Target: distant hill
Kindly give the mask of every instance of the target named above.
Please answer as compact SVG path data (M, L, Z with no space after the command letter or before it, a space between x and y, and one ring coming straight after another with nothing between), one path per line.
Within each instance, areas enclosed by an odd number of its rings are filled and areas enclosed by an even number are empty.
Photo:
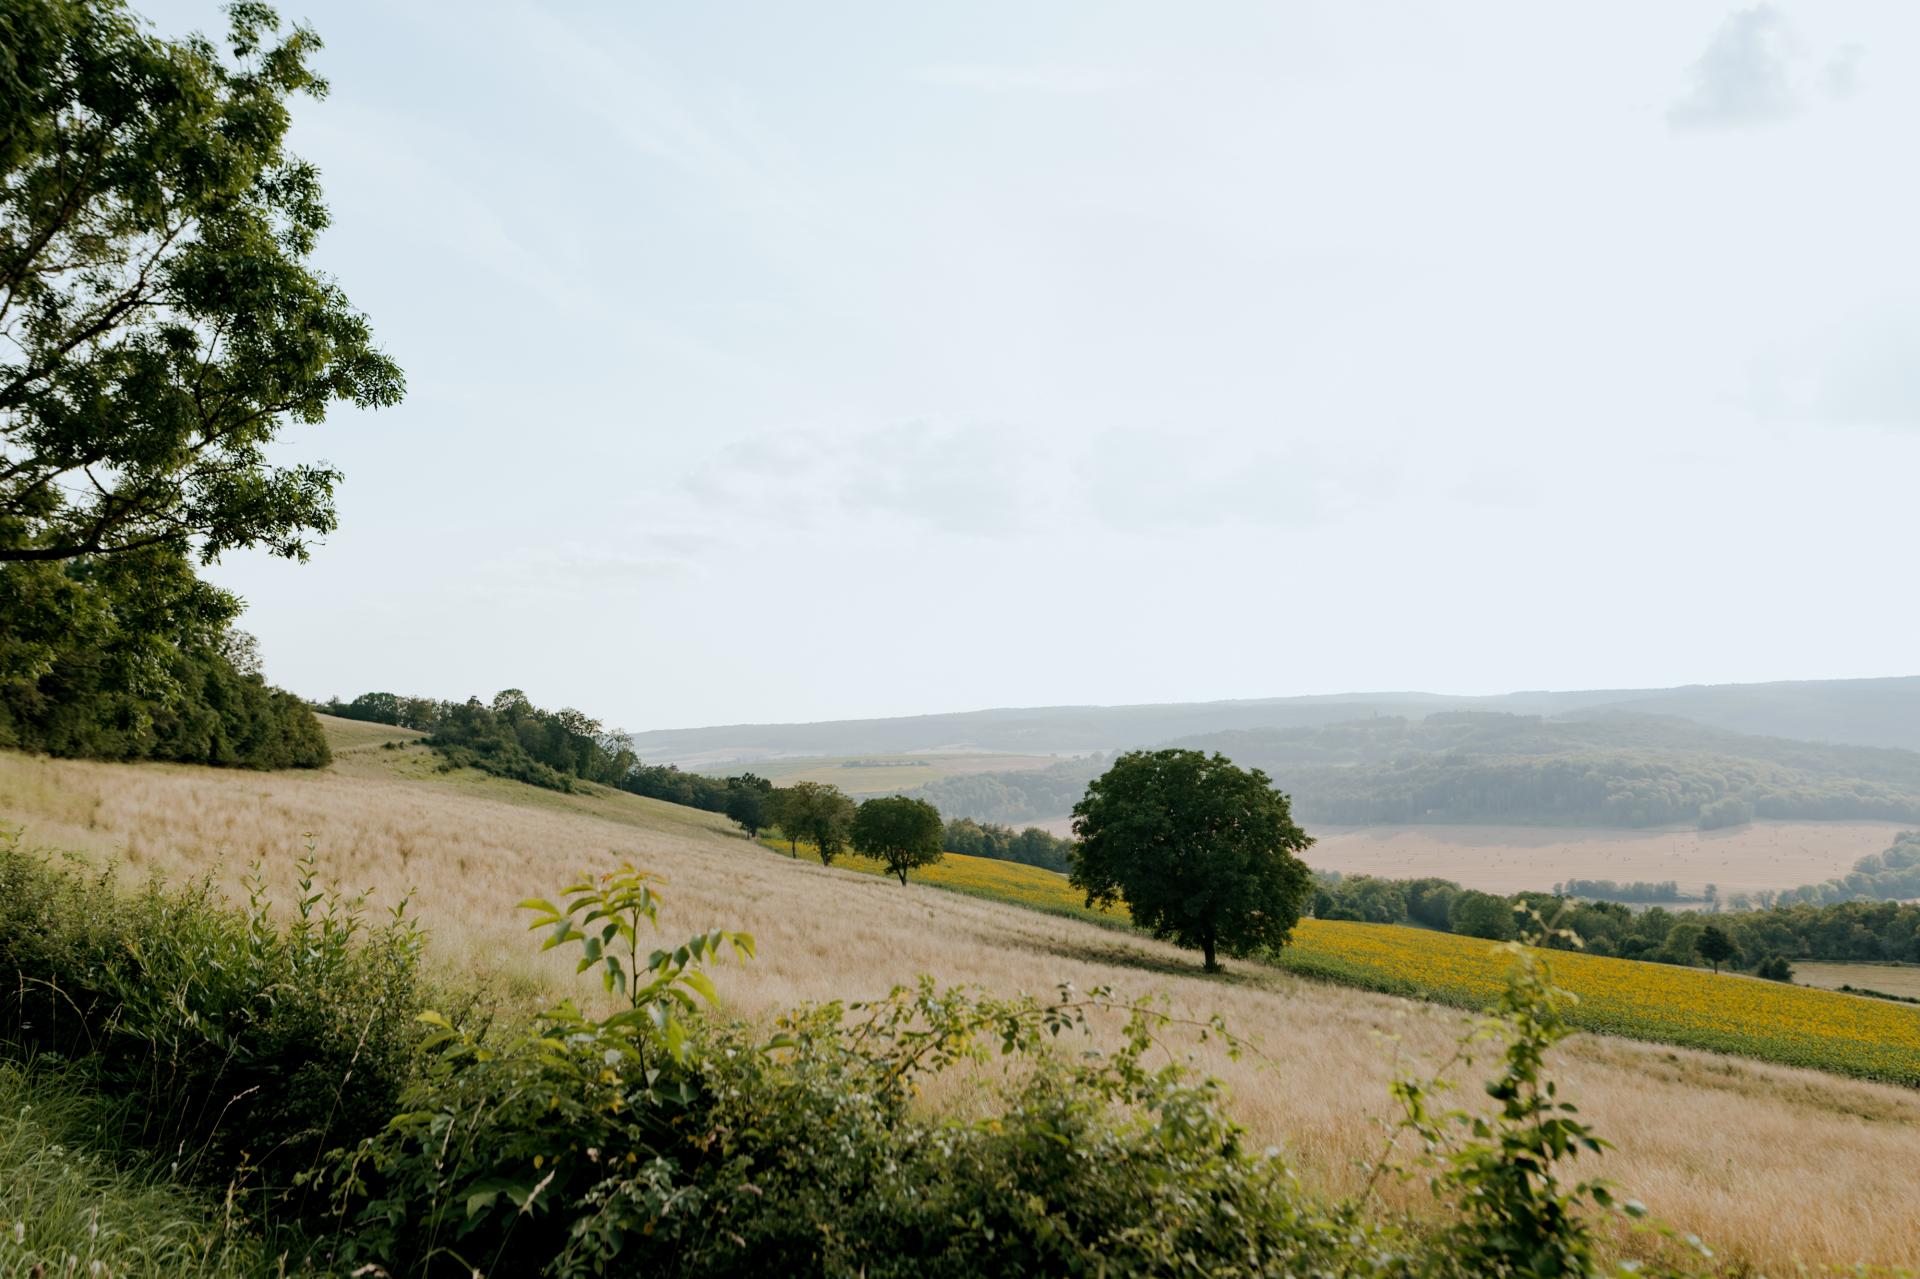
M1629 828L1689 823L1711 828L1772 819L1920 821L1920 751L1827 744L1735 733L1675 717L1611 712L1574 720L1450 710L1421 718L1379 717L1311 727L1241 729L1177 738L1170 744L1223 753L1242 765L1262 768L1291 796L1301 820L1338 826L1445 822L1578 824ZM1012 823L1061 817L1103 762L1086 757L1037 771L952 777L914 791L952 813Z
M1413 692L1361 693L1325 696L1123 706L1062 706L796 724L754 724L634 733L634 748L645 761L699 768L718 763L807 756L893 755L952 751L1068 755L1143 747L1181 738L1222 732L1314 727L1372 717L1418 719L1435 712L1478 710L1566 718L1590 717L1611 712L1677 716L1740 733L1843 744L1920 750L1920 676L1878 679L1691 686L1667 689L1518 692L1488 697L1461 697Z

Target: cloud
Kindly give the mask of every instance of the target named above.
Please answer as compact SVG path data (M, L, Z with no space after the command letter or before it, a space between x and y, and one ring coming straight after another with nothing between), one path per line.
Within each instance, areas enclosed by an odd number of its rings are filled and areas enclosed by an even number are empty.
M1115 429L1096 437L1080 468L1085 500L1096 517L1119 531L1161 528L1205 529L1231 523L1277 527L1306 527L1334 519L1392 490L1399 482L1392 468L1356 459L1335 462L1317 449L1292 444L1278 449L1244 449L1234 440L1215 448L1192 436L1170 432Z
M1920 427L1920 300L1912 298L1871 307L1845 319L1826 335L1763 357L1755 366L1750 402L1762 416L1835 425Z
M1090 95L1137 87L1145 81L1139 74L1122 69L1077 65L951 65L922 68L913 73L915 79L928 83L991 93L1033 93L1066 96Z
M1013 536L1027 529L1044 504L1041 475L1051 467L1044 445L1027 435L990 427L943 427L912 421L846 435L797 430L768 433L727 446L681 480L681 494L710 515L731 519L757 511L779 511L782 523L819 523L833 517L856 521L891 517L949 532L985 536Z
M1800 109L1800 99L1789 76L1790 31L1781 13L1766 3L1728 15L1690 71L1691 86L1666 114L1670 126L1677 129L1722 129L1761 125L1785 119Z
M532 596L554 601L590 600L631 589L638 589L685 571L688 560L660 545L661 554L648 554L644 537L634 551L614 550L578 542L549 545L528 545L492 559L470 583L471 591L497 598L505 583L516 596Z

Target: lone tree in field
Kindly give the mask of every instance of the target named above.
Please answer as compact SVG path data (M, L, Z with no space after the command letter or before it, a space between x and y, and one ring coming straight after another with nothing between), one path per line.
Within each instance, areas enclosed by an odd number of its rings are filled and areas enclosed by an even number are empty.
M5 5L0 36L0 564L54 562L161 548L211 561L229 549L260 546L277 555L304 559L310 537L333 530L336 471L324 464L274 464L266 451L287 424L318 424L336 402L377 408L400 400L402 372L375 347L368 322L308 260L328 219L315 168L284 150L291 98L323 96L326 86L307 65L320 41L304 26L282 33L272 9L254 1L231 4L227 57L201 37L171 42L155 35L119 0L22 0Z
M880 861L905 885L910 870L934 864L942 858L944 826L937 808L928 802L904 796L870 799L860 804L852 825L852 845L857 852Z
M1073 811L1078 846L1073 856L1072 884L1085 892L1089 907L1124 900L1135 923L1182 946L1202 950L1207 972L1219 971L1218 950L1237 956L1286 943L1312 890L1312 875L1298 855L1314 842L1292 821L1289 802L1260 770L1238 768L1222 755L1168 748L1122 754L1102 776L1094 780Z
M804 841L813 844L823 865L830 865L833 858L845 849L855 811L854 802L834 785L803 780L779 793L779 827L790 842L790 852L797 857L797 842Z
M1738 948L1726 932L1716 925L1708 924L1695 940L1695 949L1702 958L1708 960L1717 974L1721 963L1732 959L1739 953Z

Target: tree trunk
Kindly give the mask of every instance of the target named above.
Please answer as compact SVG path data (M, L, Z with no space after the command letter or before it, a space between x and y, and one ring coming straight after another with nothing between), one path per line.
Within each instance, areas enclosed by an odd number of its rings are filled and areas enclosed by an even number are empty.
M897 873L900 882L902 886L906 886L907 882L907 871L901 868Z
M790 837L790 857L797 860L797 836L795 837Z
M1204 971L1211 973L1220 972L1221 968L1216 959L1216 945L1215 938L1209 934L1202 937L1202 946L1204 958Z

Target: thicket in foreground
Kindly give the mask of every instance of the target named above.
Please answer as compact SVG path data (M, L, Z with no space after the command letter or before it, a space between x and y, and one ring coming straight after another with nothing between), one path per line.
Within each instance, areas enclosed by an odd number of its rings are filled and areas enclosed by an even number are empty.
M1104 990L1006 999L922 981L872 1002L799 1008L767 1034L701 1010L716 993L702 966L720 954L751 956L751 938L716 930L658 950L647 939L660 908L654 882L631 868L576 883L558 900L525 902L548 948L567 948L620 1004L604 1018L565 1001L524 1025L453 1007L420 1009L417 936L398 918L381 930L346 926L352 904L308 891L290 923L277 927L261 906L223 913L204 886L175 895L150 887L115 925L112 883L14 848L0 850L9 902L38 901L0 916L3 956L38 963L27 991L90 989L58 1032L83 1073L153 1089L154 1109L208 1114L258 1095L235 1140L217 1113L189 1143L207 1153L181 1172L209 1186L236 1185L252 1231L271 1226L295 1269L389 1275L930 1275L1127 1274L1460 1276L1593 1274L1597 1269L1591 1213L1609 1201L1590 1185L1562 1188L1559 1163L1595 1143L1552 1103L1540 1056L1559 1033L1544 978L1514 983L1499 1023L1507 1050L1493 1114L1420 1130L1446 1216L1396 1224L1371 1202L1325 1203L1304 1192L1274 1153L1248 1149L1216 1083L1187 1073L1173 1048L1186 1032L1246 1048L1217 1022L1194 1026ZM968 1120L931 1115L914 1099L932 1075L1001 1055L1017 1059ZM175 1060L199 1063L178 1085L148 1067ZM52 998L33 1005L34 1035L52 1036ZM168 997L138 1001L130 987L155 973ZM175 1149L176 1131L123 1134ZM1118 1047L1095 1051L1093 1029L1118 1036ZM206 993L190 979L206 961Z

